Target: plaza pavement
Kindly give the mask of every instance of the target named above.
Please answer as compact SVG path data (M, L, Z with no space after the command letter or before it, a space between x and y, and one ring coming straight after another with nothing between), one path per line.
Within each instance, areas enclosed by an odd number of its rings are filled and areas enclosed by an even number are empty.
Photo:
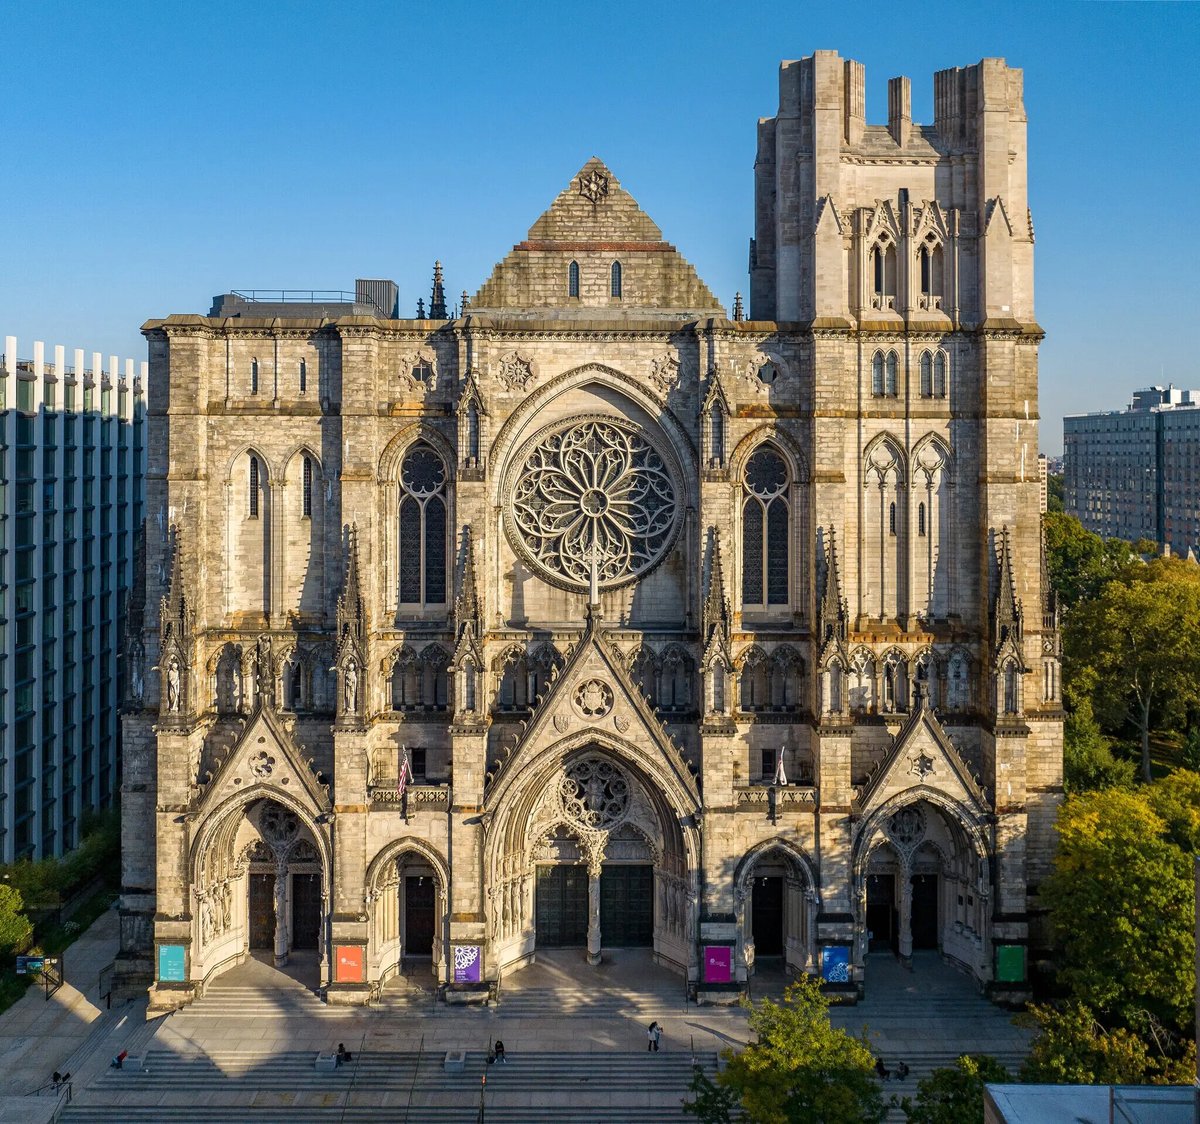
M327 1008L302 981L314 972L302 959L286 974L254 959L215 979L202 1000L169 1016L146 1022L144 1000L106 1012L96 992L96 977L116 952L116 913L110 910L68 953L68 987L47 1003L33 990L0 1018L0 1073L4 1073L0 1120L36 1124L49 1120L54 1098L26 1096L58 1069L72 1071L73 1099L62 1115L63 1124L206 1121L304 1123L310 1121L478 1122L481 1097L486 1121L515 1124L679 1121L693 1061L713 1073L720 1049L747 1041L745 1011L687 1004L680 977L653 964L646 950L616 950L595 970L574 949L541 953L537 963L504 979L498 1008L458 1008L438 1003L415 976L394 981L372 1009ZM926 952L909 972L889 956L871 956L865 1001L831 1011L834 1023L867 1039L889 1068L902 1059L913 1069L907 1082L885 1084L886 1093L915 1094L917 1078L966 1051L988 1052L1015 1068L1028 1048L1029 1033L1012 1025L1009 1015L981 999L971 981ZM316 1072L314 1058L340 1042L356 1057L334 1073ZM763 970L755 977L754 998L782 991L783 974ZM664 1026L663 1053L646 1051L646 1025L654 1018ZM485 1053L497 1037L506 1045L508 1064L486 1066ZM466 1051L462 1073L447 1073L442 1066L447 1052ZM109 1059L123 1047L141 1064L113 1071Z

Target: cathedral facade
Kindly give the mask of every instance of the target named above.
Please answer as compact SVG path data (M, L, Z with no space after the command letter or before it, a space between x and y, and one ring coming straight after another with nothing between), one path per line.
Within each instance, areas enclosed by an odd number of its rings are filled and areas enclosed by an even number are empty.
M402 964L425 959L450 996L475 993L550 947L579 947L582 973L610 948L646 945L703 991L738 986L767 958L847 989L869 984L869 951L936 949L994 990L1022 991L1063 786L1056 614L1043 567L1037 470L1037 348L1021 73L994 59L935 75L935 123L912 123L907 78L890 82L888 126L866 124L862 65L820 52L781 68L779 113L759 123L749 311L725 309L601 161L589 160L454 319L434 293L434 319L171 316L145 325L150 354L146 564L130 626L124 785L123 964L130 979L151 974L156 1005L179 1005L256 949L280 962L308 955L330 1002L364 1003Z

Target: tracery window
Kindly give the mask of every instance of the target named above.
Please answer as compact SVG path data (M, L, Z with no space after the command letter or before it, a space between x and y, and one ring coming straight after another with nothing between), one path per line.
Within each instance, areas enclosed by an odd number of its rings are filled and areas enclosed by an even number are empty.
M570 261L568 268L568 297L577 298L580 296L580 272L578 263L575 261Z
M898 397L898 357L895 351L891 351L887 354L886 361L886 393L888 397Z
M302 479L302 517L312 517L313 481L313 459L306 454L303 460Z
M920 362L920 392L922 397L928 398L933 396L933 382L932 371L933 365L932 356L926 351L921 353Z
M882 397L884 394L884 357L882 352L875 352L872 362L872 394L876 397Z
M939 398L945 398L947 394L947 376L948 360L945 352L939 350L933 358L933 396Z
M783 458L771 448L763 447L756 451L747 462L743 478L742 529L742 601L747 606L787 605L789 598L790 554L790 509L788 495L789 474Z
M429 645L418 656L409 646L402 649L393 663L391 683L392 709L398 711L444 711L449 706L449 654L438 645Z
M401 470L401 497L399 508L399 602L405 605L441 605L446 599L447 471L442 458L426 444L420 442L405 456Z
M610 293L613 298L622 298L622 267L620 262L614 261L612 264L610 274Z

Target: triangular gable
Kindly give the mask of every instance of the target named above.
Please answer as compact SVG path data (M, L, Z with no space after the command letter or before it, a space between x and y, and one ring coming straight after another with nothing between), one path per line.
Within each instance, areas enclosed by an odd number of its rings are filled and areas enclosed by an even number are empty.
M206 783L202 784L194 805L194 811L204 813L220 806L227 800L256 786L278 788L307 803L314 812L328 811L331 806L328 788L317 780L311 759L304 759L294 741L269 711L260 708L250 718L240 737Z
M844 234L844 223L832 196L828 194L817 200L816 216L814 224L814 232L820 233L823 224L829 219L833 222L836 235Z
M943 243L949 240L949 230L944 213L937 201L925 201L920 211L919 219L914 236L914 241L919 242L929 233L933 232Z
M900 230L891 200L877 200L868 229L866 241L869 245L881 232L886 231L891 235L894 241L899 242Z
M856 811L864 816L899 794L923 787L932 789L981 814L989 812L987 797L946 734L935 714L918 699L915 711L897 736L891 749L868 780L857 802Z
M492 783L520 769L543 749L571 734L593 729L600 735L604 734L657 751L682 789L694 800L697 811L701 804L694 774L639 689L634 684L617 653L590 622L587 631L536 707L535 713L515 743L503 757Z
M530 229L526 240L518 244L496 267L468 305L472 315L502 310L512 316L520 311L553 308L570 311L579 319L608 318L634 314L640 317L656 312L683 319L709 315L726 316L723 308L677 248L663 240L662 233L600 159L590 159ZM581 273L578 295L568 292L569 263L576 262ZM609 271L614 261L621 265L621 290L614 300Z
M987 201L985 208L985 220L984 227L985 233L991 233L992 223L998 213L1003 220L1003 230L1011 237L1013 233L1012 223L1007 213L1007 209L1002 197L998 195Z

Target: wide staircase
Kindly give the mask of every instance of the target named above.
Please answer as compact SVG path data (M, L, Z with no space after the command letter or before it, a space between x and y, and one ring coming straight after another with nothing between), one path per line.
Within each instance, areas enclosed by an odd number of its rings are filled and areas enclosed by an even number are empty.
M681 1108L696 1063L712 1075L718 1062L715 1054L625 1052L599 1053L549 1051L513 1054L506 1062L488 1065L483 1051L467 1053L462 1072L445 1072L443 1053L365 1052L332 1073L316 1071L314 1052L221 1051L187 1054L153 1048L145 1057L143 1070L110 1071L97 1078L60 1119L78 1124L123 1121L187 1122L272 1121L289 1124L332 1120L394 1122L476 1121L482 1099L485 1120L515 1124L601 1124L608 1121L680 1122Z

